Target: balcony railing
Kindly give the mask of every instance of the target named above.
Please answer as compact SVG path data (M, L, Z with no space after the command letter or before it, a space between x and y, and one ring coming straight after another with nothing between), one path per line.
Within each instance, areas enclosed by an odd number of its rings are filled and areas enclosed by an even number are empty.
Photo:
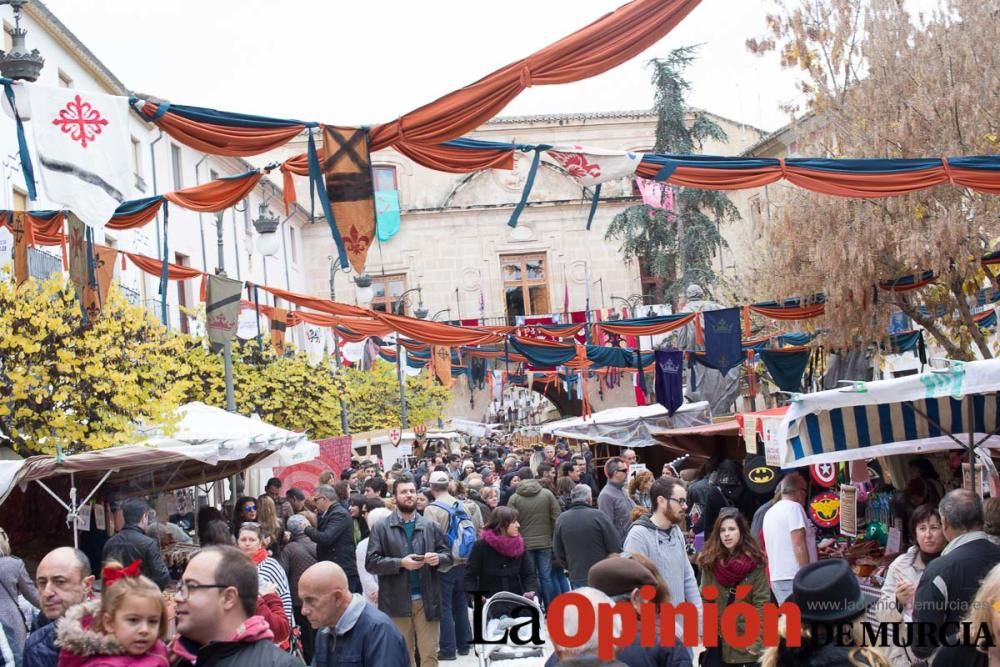
M49 252L36 247L28 247L28 259L29 275L37 280L42 281L46 280L53 274L62 272L63 268L61 256Z

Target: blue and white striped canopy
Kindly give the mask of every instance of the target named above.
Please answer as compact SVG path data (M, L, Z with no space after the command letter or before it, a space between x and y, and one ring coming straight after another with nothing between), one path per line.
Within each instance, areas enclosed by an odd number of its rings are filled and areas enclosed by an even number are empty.
M1000 448L1000 436L991 437L1000 427L1000 359L965 363L953 362L949 369L896 379L865 383L833 390L803 395L793 403L778 429L777 439L783 468L798 467L817 463L853 460L893 454L936 451L968 446L970 431L976 444Z

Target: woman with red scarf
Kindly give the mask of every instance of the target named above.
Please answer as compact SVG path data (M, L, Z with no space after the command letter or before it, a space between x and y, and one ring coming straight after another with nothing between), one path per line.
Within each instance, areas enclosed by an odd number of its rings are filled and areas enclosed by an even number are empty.
M538 581L531 559L526 557L524 540L519 531L518 510L505 506L499 506L491 514L470 554L465 574L465 588L468 593L488 598L500 591L504 591L532 598L537 588Z
M736 600L735 594L737 586L750 586L750 593L742 601L749 603L761 614L764 605L770 601L770 590L763 551L751 534L747 521L737 510L728 507L720 513L698 559L701 570L701 591L705 605L714 599L717 605L717 617L721 618L728 604ZM707 649L702 656L701 663L702 667L717 667L723 665L756 665L763 649L759 642L746 649L739 649L728 645ZM714 596L708 589L709 585L715 588ZM741 617L737 624L742 627L744 621Z

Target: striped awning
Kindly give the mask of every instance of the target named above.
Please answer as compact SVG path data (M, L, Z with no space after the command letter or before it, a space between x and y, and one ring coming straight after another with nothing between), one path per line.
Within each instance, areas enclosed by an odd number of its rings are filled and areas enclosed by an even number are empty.
M1000 448L1000 436L995 435L1000 428L1000 361L988 360L954 365L942 371L883 381L863 383L838 389L800 396L793 402L779 428L777 436L783 468L796 467L825 462L836 462L894 454L936 451L969 446L970 433L974 444Z

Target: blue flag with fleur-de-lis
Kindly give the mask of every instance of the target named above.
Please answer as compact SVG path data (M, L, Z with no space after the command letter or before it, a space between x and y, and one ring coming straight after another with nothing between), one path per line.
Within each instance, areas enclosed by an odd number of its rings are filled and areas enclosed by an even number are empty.
M705 364L724 373L743 361L743 353L741 341L741 308L735 307L726 309L701 312L704 320L705 354Z

